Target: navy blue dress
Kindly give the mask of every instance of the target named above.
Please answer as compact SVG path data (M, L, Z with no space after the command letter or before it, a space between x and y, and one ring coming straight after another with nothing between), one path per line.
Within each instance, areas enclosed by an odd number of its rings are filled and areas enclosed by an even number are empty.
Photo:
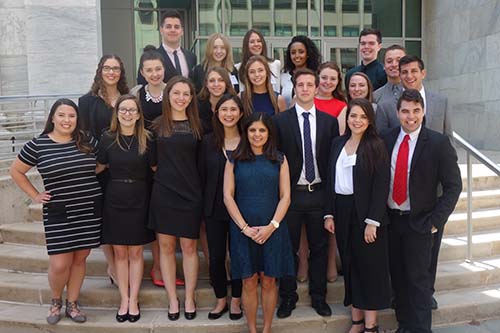
M231 271L233 279L246 279L258 272L264 272L265 276L280 278L281 277L295 275L293 256L288 230L283 219L279 228L275 230L264 244L258 244L242 233L237 225L233 221L230 226L231 252ZM255 161L235 161L234 167L235 187L235 200L242 215L249 226L264 226L269 224L273 217L279 200L279 178L281 162L271 162L263 155L257 155Z
M252 98L253 112L259 112L266 113L271 116L272 116L280 110L275 110L275 109L271 101L269 93L252 93ZM274 93L277 99L279 95L279 94L275 92Z

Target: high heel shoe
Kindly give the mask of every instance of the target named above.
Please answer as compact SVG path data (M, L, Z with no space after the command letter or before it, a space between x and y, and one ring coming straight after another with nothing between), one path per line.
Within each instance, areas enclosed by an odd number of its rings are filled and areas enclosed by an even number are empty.
M155 286L162 287L166 286L164 285L164 281L161 279L155 279L154 275L154 271L152 268L150 274L152 282Z
M137 303L138 311L139 311L138 314L133 315L133 314L128 313L128 321L131 322L137 322L141 317L140 307L139 303Z
M184 314L185 319L190 320L191 320L195 319L197 314L196 309L196 301L195 304L195 310L192 312L187 312L185 309Z
M168 318L169 320L174 321L178 320L180 316L180 302L178 298L177 297L178 307L178 311L174 313L167 312Z

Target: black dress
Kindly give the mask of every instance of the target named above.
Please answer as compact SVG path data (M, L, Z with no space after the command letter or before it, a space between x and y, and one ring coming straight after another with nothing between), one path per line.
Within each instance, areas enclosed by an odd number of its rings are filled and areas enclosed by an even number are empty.
M146 129L150 129L153 121L155 119L162 114L162 101L157 103L153 101L145 89L146 86L142 86L139 92L139 98L144 116L145 124Z
M210 102L211 101L207 100L198 99L198 108L199 116L202 126L203 130L203 134L209 134L213 132L212 117L213 119L214 112L212 111L212 107Z
M150 168L154 163L154 142L149 142L148 149L143 155L139 155L137 139L133 136L120 136L120 143L124 149L120 148L116 142L114 137L105 132L99 143L99 151L97 159L99 163L108 165L110 177L105 193L103 216L103 227L102 242L106 244L119 245L143 245L155 240L154 233L147 228L148 213L150 192Z
M192 133L187 119L183 121L174 121L172 134L168 137L157 137L157 170L155 174L151 198L149 218L149 227L159 233L181 237L195 239L199 238L202 208L202 194L200 178L197 166L197 158L200 141Z

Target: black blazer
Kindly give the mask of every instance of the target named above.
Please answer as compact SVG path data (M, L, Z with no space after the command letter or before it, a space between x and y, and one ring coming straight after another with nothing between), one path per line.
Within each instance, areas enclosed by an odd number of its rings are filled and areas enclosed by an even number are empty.
M99 140L104 132L109 128L112 116L112 108L106 104L102 98L94 95L90 92L78 98L79 114L82 120L82 130L87 131L95 138Z
M377 159L375 167L372 174L365 166L358 154L356 164L353 169L354 202L358 219L360 226L364 227L366 218L379 222L381 227L389 223L386 208L390 184L390 164L389 157ZM325 209L324 215L336 215L334 202L336 194L335 189L336 165L341 152L350 136L344 135L334 139L332 143L328 168Z
M204 136L202 141L198 160L204 200L203 207L203 213L205 217L218 216L225 216L227 212L223 203L223 189L224 171L226 162L226 158L221 150L217 149L215 145L214 135L211 133ZM217 206L218 208L224 207L224 211L216 211Z
M172 77L178 75L174 65L170 59L166 51L162 45L156 50L163 55L165 64L165 68L164 83L168 82ZM181 49L186 59L189 71L189 77L191 77L193 69L196 64L196 55L190 51L181 47ZM138 68L137 80L137 84L141 84L143 85L147 84L145 79L140 72Z
M303 166L303 157L302 140L295 106L283 112L279 113L274 116L274 120L277 132L278 144L278 148L287 158L290 170L291 186L292 191L293 191L299 179ZM316 139L315 154L321 179L326 182L330 146L333 139L339 135L338 122L336 118L328 114L316 109Z
M461 176L457 162L457 155L447 136L422 126L413 155L410 168L409 193L411 208L409 222L410 226L414 231L425 234L430 233L433 225L438 229L443 228L449 216L453 211L458 200L462 187ZM382 135L390 157L401 128L397 127L390 130ZM441 182L443 192L442 196L438 197L438 186Z

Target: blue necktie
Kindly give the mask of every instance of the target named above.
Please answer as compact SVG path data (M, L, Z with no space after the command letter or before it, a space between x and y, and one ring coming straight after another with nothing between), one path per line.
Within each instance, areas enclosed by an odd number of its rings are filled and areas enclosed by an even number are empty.
M311 133L309 118L310 112L303 112L302 114L304 118L303 129L304 142L305 172L305 177L308 182L311 183L313 182L315 178L314 161L312 148Z
M182 72L180 63L179 58L177 52L177 50L176 49L173 53L174 57L174 59L176 70L178 74L178 75L182 75Z

